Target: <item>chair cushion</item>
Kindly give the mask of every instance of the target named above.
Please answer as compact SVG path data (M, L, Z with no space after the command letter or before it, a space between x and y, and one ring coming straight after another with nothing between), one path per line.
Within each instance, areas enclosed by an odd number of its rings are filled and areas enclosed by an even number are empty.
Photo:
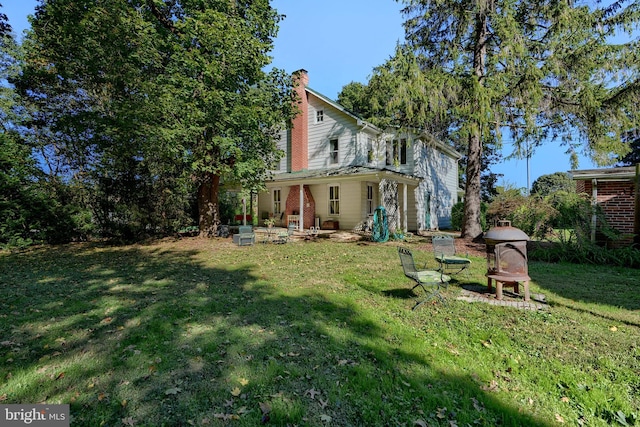
M421 270L410 274L414 277L414 279L419 281L423 283L445 283L450 281L450 276L444 275L437 271L429 270Z
M470 264L471 262L469 259L461 257L453 256L436 256L435 259L439 262L446 264Z

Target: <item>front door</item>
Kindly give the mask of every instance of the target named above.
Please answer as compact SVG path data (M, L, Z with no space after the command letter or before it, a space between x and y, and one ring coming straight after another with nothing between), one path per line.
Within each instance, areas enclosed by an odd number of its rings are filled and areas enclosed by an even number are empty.
M431 227L431 205L430 194L429 192L425 192L424 196L425 222L425 229L430 231Z

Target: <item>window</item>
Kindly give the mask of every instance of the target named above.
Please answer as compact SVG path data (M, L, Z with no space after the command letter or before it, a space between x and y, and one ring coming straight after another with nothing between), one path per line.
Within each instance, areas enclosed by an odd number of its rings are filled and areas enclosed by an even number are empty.
M403 138L400 142L400 164L405 165L407 164L407 140Z
M340 215L339 202L339 191L340 187L336 185L330 185L329 188L329 215Z
M324 115L323 110L318 110L316 113L316 123L320 123L323 122Z
M279 189L274 189L273 192L273 213L276 214L280 214L281 212L281 190Z
M395 139L393 142L393 164L396 165L398 164L398 148L399 148L397 139L396 141Z
M398 140L388 141L387 142L386 165L403 165L407 164L407 139L403 139L399 141Z
M374 160L373 143L371 138L369 136L367 139L367 161L368 163L372 163Z
M333 164L337 164L338 162L338 140L336 139L332 139L334 140L330 140L330 163Z
M374 212L373 205L374 207L373 198L373 185L371 184L367 184L367 214L371 216Z

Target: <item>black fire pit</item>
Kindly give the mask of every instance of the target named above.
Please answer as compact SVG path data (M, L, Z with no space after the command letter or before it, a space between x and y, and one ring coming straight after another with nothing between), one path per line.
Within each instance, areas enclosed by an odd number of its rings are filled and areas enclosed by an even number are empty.
M503 296L502 290L503 286L512 286L515 293L519 293L519 285L523 284L525 293L524 297L525 301L530 301L529 284L530 278L528 274L527 249L527 242L530 238L521 230L511 226L510 221L499 221L497 226L490 229L484 235L487 254L487 268L488 290L492 293L492 281L496 281L496 299L501 300Z

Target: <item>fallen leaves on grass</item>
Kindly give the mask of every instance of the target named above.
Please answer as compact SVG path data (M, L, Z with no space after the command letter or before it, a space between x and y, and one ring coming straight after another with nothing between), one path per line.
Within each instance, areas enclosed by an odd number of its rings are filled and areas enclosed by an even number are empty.
M219 419L226 421L233 420L238 420L241 418L236 414L227 414L217 413L219 414L214 414L214 418Z
M484 411L484 407L477 399L473 398L471 398L474 408L479 412L480 412Z
M308 390L303 394L309 395L309 397L313 400L314 400L316 395L320 394L321 393L313 388Z
M494 380L492 380L489 385L485 385L481 386L481 389L485 391L495 392L499 390L499 388L498 383Z
M259 402L259 406L262 413L263 414L269 414L272 410L272 408L270 404L266 402Z

